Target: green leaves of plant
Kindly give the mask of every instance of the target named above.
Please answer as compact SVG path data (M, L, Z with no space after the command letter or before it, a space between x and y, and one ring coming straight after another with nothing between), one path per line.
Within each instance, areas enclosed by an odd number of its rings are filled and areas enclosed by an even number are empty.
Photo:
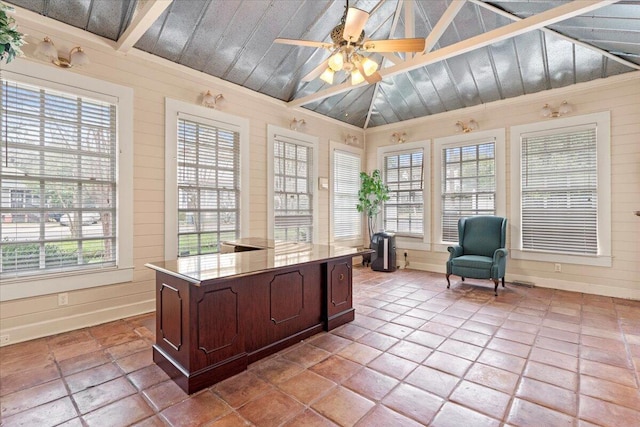
M369 233L371 238L373 232L372 228L375 223L375 219L382 207L384 202L389 200L388 189L382 178L380 171L376 169L370 175L365 172L360 172L361 186L358 194L359 202L356 207L359 212L364 212L368 219Z
M22 56L22 52L20 48L25 43L23 34L17 31L14 18L8 15L8 13L14 10L0 1L0 61L5 60L8 65L16 56Z

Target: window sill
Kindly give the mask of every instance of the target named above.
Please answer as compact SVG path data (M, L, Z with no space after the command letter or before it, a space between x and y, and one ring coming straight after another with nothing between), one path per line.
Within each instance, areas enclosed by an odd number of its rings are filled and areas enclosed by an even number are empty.
M599 256L575 255L558 253L525 251L516 249L509 249L510 258L517 259L557 263L563 263L601 267L612 267L612 257L603 255Z
M131 282L133 279L133 274L134 266L129 267L113 268L90 272L85 271L69 273L51 274L45 274L34 276L21 277L13 279L3 280L3 284L0 287L0 301L7 301L44 295L90 288L120 283Z
M416 238L397 236L396 239L396 248L403 249L415 250L426 251L431 251L431 244L425 242L420 238Z

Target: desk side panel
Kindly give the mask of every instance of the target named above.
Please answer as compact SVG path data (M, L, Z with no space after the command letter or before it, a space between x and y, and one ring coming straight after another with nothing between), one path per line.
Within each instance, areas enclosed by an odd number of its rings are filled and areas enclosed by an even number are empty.
M189 349L190 345L189 328L189 317L190 313L189 302L189 283L159 271L156 275L156 346L160 347L167 356L172 359L172 363L178 363L184 370L189 368Z

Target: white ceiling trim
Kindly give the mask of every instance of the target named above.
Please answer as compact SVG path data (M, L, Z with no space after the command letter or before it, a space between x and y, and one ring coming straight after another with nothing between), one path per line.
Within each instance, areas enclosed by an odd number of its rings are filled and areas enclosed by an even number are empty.
M133 20L116 43L116 50L120 51L124 53L128 52L134 45L169 6L173 0L148 0L138 4Z
M405 38L415 38L415 18L413 5L413 1L408 1L404 3L405 27ZM405 58L409 59L413 57L413 52L406 52Z
M467 0L454 0L445 11L425 40L425 48L423 52L425 54L431 51L433 47L439 40L444 32L464 5Z
M427 65L441 61L526 33L597 9L617 2L620 0L581 0L563 4L557 7L496 29L425 54L417 56L402 63L379 71L380 75L384 78L407 72ZM300 106L342 93L367 84L351 85L349 81L320 92L290 101L288 105L292 107Z

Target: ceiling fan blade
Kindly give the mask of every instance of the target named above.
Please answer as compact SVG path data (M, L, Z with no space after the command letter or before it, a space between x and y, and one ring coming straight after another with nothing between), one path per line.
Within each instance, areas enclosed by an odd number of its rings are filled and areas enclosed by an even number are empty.
M424 51L425 45L425 38L406 38L404 39L374 40L370 40L363 43L363 49L368 52L420 52Z
M277 38L273 41L276 43L293 45L300 46L329 49L333 47L332 45L327 43L314 41L305 40Z
M310 72L301 79L301 80L306 82L311 81L317 78L318 77L327 69L328 65L328 59L327 59L320 64Z
M354 43L354 42L358 41L366 23L369 18L369 13L365 11L355 8L349 8L346 17L344 26L343 37L346 41Z

